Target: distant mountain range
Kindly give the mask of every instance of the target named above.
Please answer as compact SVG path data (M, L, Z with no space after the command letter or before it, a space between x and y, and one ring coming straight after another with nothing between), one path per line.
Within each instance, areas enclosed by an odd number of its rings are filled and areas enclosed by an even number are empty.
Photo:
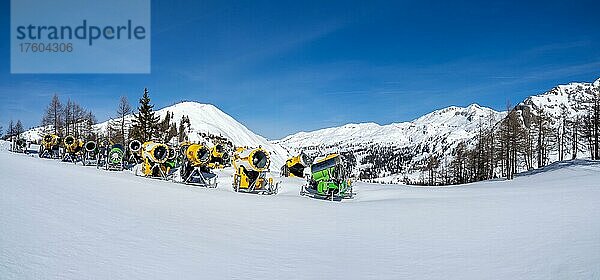
M215 135L228 139L234 146L261 146L271 151L273 159L272 171L278 170L287 157L302 151L313 156L329 152L339 152L348 156L352 162L352 171L357 176L368 177L385 181L400 181L407 177L419 176L418 164L430 155L436 155L444 162L450 160L454 148L461 142L470 143L477 134L479 127L492 125L503 119L508 114L474 104L464 108L453 106L434 111L412 121L382 125L371 123L348 124L338 127L327 128L309 132L299 132L279 140L269 141L263 137L254 133L230 116L213 105L194 102L182 102L158 110L156 114L162 118L169 112L173 113L173 121L179 122L183 115L188 115L191 125L190 140L207 141L206 135ZM574 83L558 86L542 94L529 97L515 107L519 110L529 110L536 113L540 108L554 120L554 124L558 130L559 119L567 116L572 118L582 113L579 103L590 96L595 88L600 88L600 79L592 83ZM25 132L26 137L31 140L40 140L42 128L36 128ZM96 131L102 133L108 126L108 120L93 126ZM130 121L134 116L128 116Z

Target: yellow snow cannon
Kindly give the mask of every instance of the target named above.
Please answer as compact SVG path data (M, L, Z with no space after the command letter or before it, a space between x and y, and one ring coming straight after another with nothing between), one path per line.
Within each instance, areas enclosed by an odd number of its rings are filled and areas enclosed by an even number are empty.
M226 160L227 158L227 154L223 146L224 145L218 144L214 146L213 146L211 150L210 163L209 161L208 166L211 168L221 169L225 167Z
M141 148L142 166L142 173L144 176L151 177L166 179L168 174L171 168L163 163L167 162L169 155L169 147L165 144L149 141L142 144Z
M44 158L58 158L60 157L59 152L59 138L57 135L53 134L47 134L43 136L41 144L39 153L39 157Z
M282 166L281 171L282 176L289 177L300 177L300 178L304 177L304 169L310 165L310 160L308 156L303 153L302 153L290 158L286 161L285 165Z
M70 161L74 163L75 163L80 160L81 160L81 153L83 145L83 141L80 140L71 135L67 135L69 136L66 136L63 142L65 149L65 154L63 158L63 161Z
M46 149L52 149L52 147L58 145L58 136L54 134L46 134L42 139L42 146Z
M216 188L217 184L217 175L213 173L208 165L211 158L211 149L202 144L189 144L183 155L180 169L182 181L183 183L188 184L212 188Z
M233 185L233 189L237 192L241 191L265 194L276 194L278 190L278 183L274 184L272 177L267 178L270 162L269 153L260 147L258 148L238 147L235 151L232 158L232 164L235 170Z
M190 163L191 165L196 166L202 166L206 165L210 161L211 155L211 151L206 146L199 144L191 144L186 150L185 154L187 159Z

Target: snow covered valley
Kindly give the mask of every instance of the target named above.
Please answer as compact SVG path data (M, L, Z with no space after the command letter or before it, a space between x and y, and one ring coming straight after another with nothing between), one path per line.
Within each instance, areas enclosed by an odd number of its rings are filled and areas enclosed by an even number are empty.
M114 172L0 151L0 279L600 279L600 162L573 161L554 164L534 173L524 174L511 181L490 181L451 187L411 187L400 185L378 185L357 183L355 199L333 202L298 196L303 180L283 178L281 193L274 196L235 193L231 188L231 170L220 171L218 189L193 188L185 185L137 177L129 172Z

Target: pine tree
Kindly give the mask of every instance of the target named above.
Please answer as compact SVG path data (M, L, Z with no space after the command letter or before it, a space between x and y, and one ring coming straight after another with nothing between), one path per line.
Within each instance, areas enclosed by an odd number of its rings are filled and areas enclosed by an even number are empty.
M144 87L144 92L143 96L139 101L138 113L134 115L133 133L140 141L144 142L152 139L155 135L156 128L158 123L159 119L155 114L153 110L154 106L150 104L150 99L148 93L148 89Z
M21 134L25 132L24 128L20 120L17 120L17 121L14 127L14 132L13 132L17 139L21 137Z
M189 118L188 116L183 115L180 121L179 128L178 139L180 143L188 140L188 134L190 133L191 125Z
M13 120L10 120L9 126L6 133L6 138L9 139L13 136L14 136L15 126Z

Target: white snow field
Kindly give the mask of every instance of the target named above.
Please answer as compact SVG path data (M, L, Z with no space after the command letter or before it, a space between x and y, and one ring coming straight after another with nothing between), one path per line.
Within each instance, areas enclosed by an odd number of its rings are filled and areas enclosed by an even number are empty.
M231 170L220 172L220 186L216 189L196 188L174 183L137 177L128 172L109 172L81 166L0 151L0 279L600 279L600 162L572 161L553 165L542 171L523 175L512 181L497 181L442 188L357 184L355 199L338 202L324 201L298 196L301 179L285 179L280 194L272 196L233 193L231 189Z

